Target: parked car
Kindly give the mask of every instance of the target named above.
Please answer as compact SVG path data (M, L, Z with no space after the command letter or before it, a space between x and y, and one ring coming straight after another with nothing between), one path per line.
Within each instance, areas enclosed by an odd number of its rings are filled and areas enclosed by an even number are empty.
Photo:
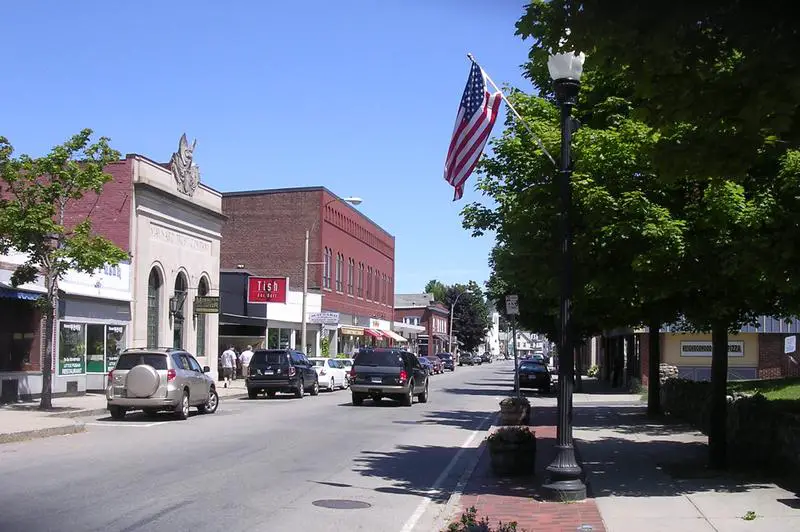
M349 373L351 368L353 364L353 359L351 358L348 358L344 359L338 359L342 364L345 371L345 373L348 385L349 387Z
M337 359L325 358L310 358L309 360L313 365L318 377L318 381L321 387L326 389L332 392L337 387L344 389L348 388L349 382L347 372L344 368L343 364Z
M436 356L442 361L443 365L443 369L448 369L455 372L455 363L454 356L450 353L438 353Z
M541 363L530 360L526 360L519 364L519 384L520 388L532 388L537 389L543 393L549 393L551 388L551 375L546 365Z
M475 364L474 358L472 353L462 353L459 358L459 365L467 365L471 366Z
M484 362L482 358L479 354L475 353L474 352L471 356L472 364L475 365L480 365Z
M255 351L249 365L249 373L245 381L249 398L254 399L261 393L266 392L268 397L273 397L277 392L294 393L296 397L303 398L307 390L313 397L319 393L319 381L316 370L303 353L289 349L260 349Z
M427 403L429 396L429 378L427 372L414 354L399 349L387 348L360 349L354 359L354 364L351 370L351 389L353 405L362 405L365 398L370 397L377 402L383 397L389 397L400 401L405 406L411 406L413 402L413 397L417 396L420 403Z
M209 366L201 367L192 355L182 350L153 348L155 349L128 349L122 352L114 369L108 373L107 398L107 407L113 419L123 419L128 411L141 409L150 416L160 411L173 411L180 420L188 419L191 407L196 407L199 413L215 413L218 407L219 399L214 380L209 374L210 370Z
M444 372L444 367L443 362L438 356L432 355L428 355L424 357L432 364L434 370L434 374L439 374Z
M423 367L427 372L430 375L434 374L434 369L432 364L426 357L422 356L417 356L418 360Z
M480 356L482 364L483 362L492 363L493 359L493 358L490 352L485 352Z

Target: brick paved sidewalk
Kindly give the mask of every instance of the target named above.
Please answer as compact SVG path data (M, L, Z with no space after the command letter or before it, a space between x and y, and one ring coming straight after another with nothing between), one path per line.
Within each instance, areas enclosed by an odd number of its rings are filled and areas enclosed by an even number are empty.
M545 478L545 469L555 456L556 431L555 422L555 408L534 408L532 420L537 442L537 451L535 477L505 479L494 476L490 468L490 457L485 445L477 466L466 485L460 500L460 507L454 518L459 519L463 511L474 506L477 511L477 518L488 517L492 527L497 526L499 520L505 523L516 521L518 531L539 532L575 532L581 525L590 525L592 532L606 532L596 503L590 498L580 503L560 503L543 501L540 496L542 484Z

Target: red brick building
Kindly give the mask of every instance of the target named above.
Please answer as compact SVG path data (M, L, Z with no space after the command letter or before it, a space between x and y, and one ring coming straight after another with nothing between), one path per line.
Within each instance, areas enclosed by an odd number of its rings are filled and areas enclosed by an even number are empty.
M379 340L390 340L379 331L390 329L393 318L395 238L355 208L322 186L223 193L222 205L227 221L223 229L221 261L222 268L245 268L255 275L288 277L291 290L303 290L304 242L306 230L310 232L308 289L322 292L322 312L339 312L338 332L330 332L331 352L349 352L356 347L375 342L375 330ZM310 329L320 325L309 324Z
M441 303L434 301L432 294L397 294L395 302L395 318L398 322L425 327L425 334L417 334L417 349L419 354L430 355L447 351L449 343L449 309Z

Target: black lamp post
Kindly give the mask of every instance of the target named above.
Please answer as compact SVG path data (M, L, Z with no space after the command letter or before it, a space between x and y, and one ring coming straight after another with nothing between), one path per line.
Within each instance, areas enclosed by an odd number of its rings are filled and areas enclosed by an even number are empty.
M577 100L585 55L568 52L553 55L549 58L548 67L554 83L554 91L561 110L561 147L558 185L560 202L561 279L560 288L559 375L557 438L557 456L547 468L550 476L544 487L546 495L552 500L566 502L586 499L586 487L582 480L582 470L576 460L572 434L572 401L574 381L574 340L571 325L571 305L573 293L573 271L571 211L571 136L577 124L571 117L571 111Z

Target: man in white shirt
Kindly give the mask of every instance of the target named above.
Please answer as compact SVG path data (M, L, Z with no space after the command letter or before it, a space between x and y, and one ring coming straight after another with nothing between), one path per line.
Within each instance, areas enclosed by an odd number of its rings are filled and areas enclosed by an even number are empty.
M252 346L248 344L246 348L240 355L240 360L242 368L242 376L246 379L249 375L249 367L251 359L253 355Z
M222 354L221 359L223 369L224 387L227 388L233 377L236 366L236 355L233 346L229 346Z

